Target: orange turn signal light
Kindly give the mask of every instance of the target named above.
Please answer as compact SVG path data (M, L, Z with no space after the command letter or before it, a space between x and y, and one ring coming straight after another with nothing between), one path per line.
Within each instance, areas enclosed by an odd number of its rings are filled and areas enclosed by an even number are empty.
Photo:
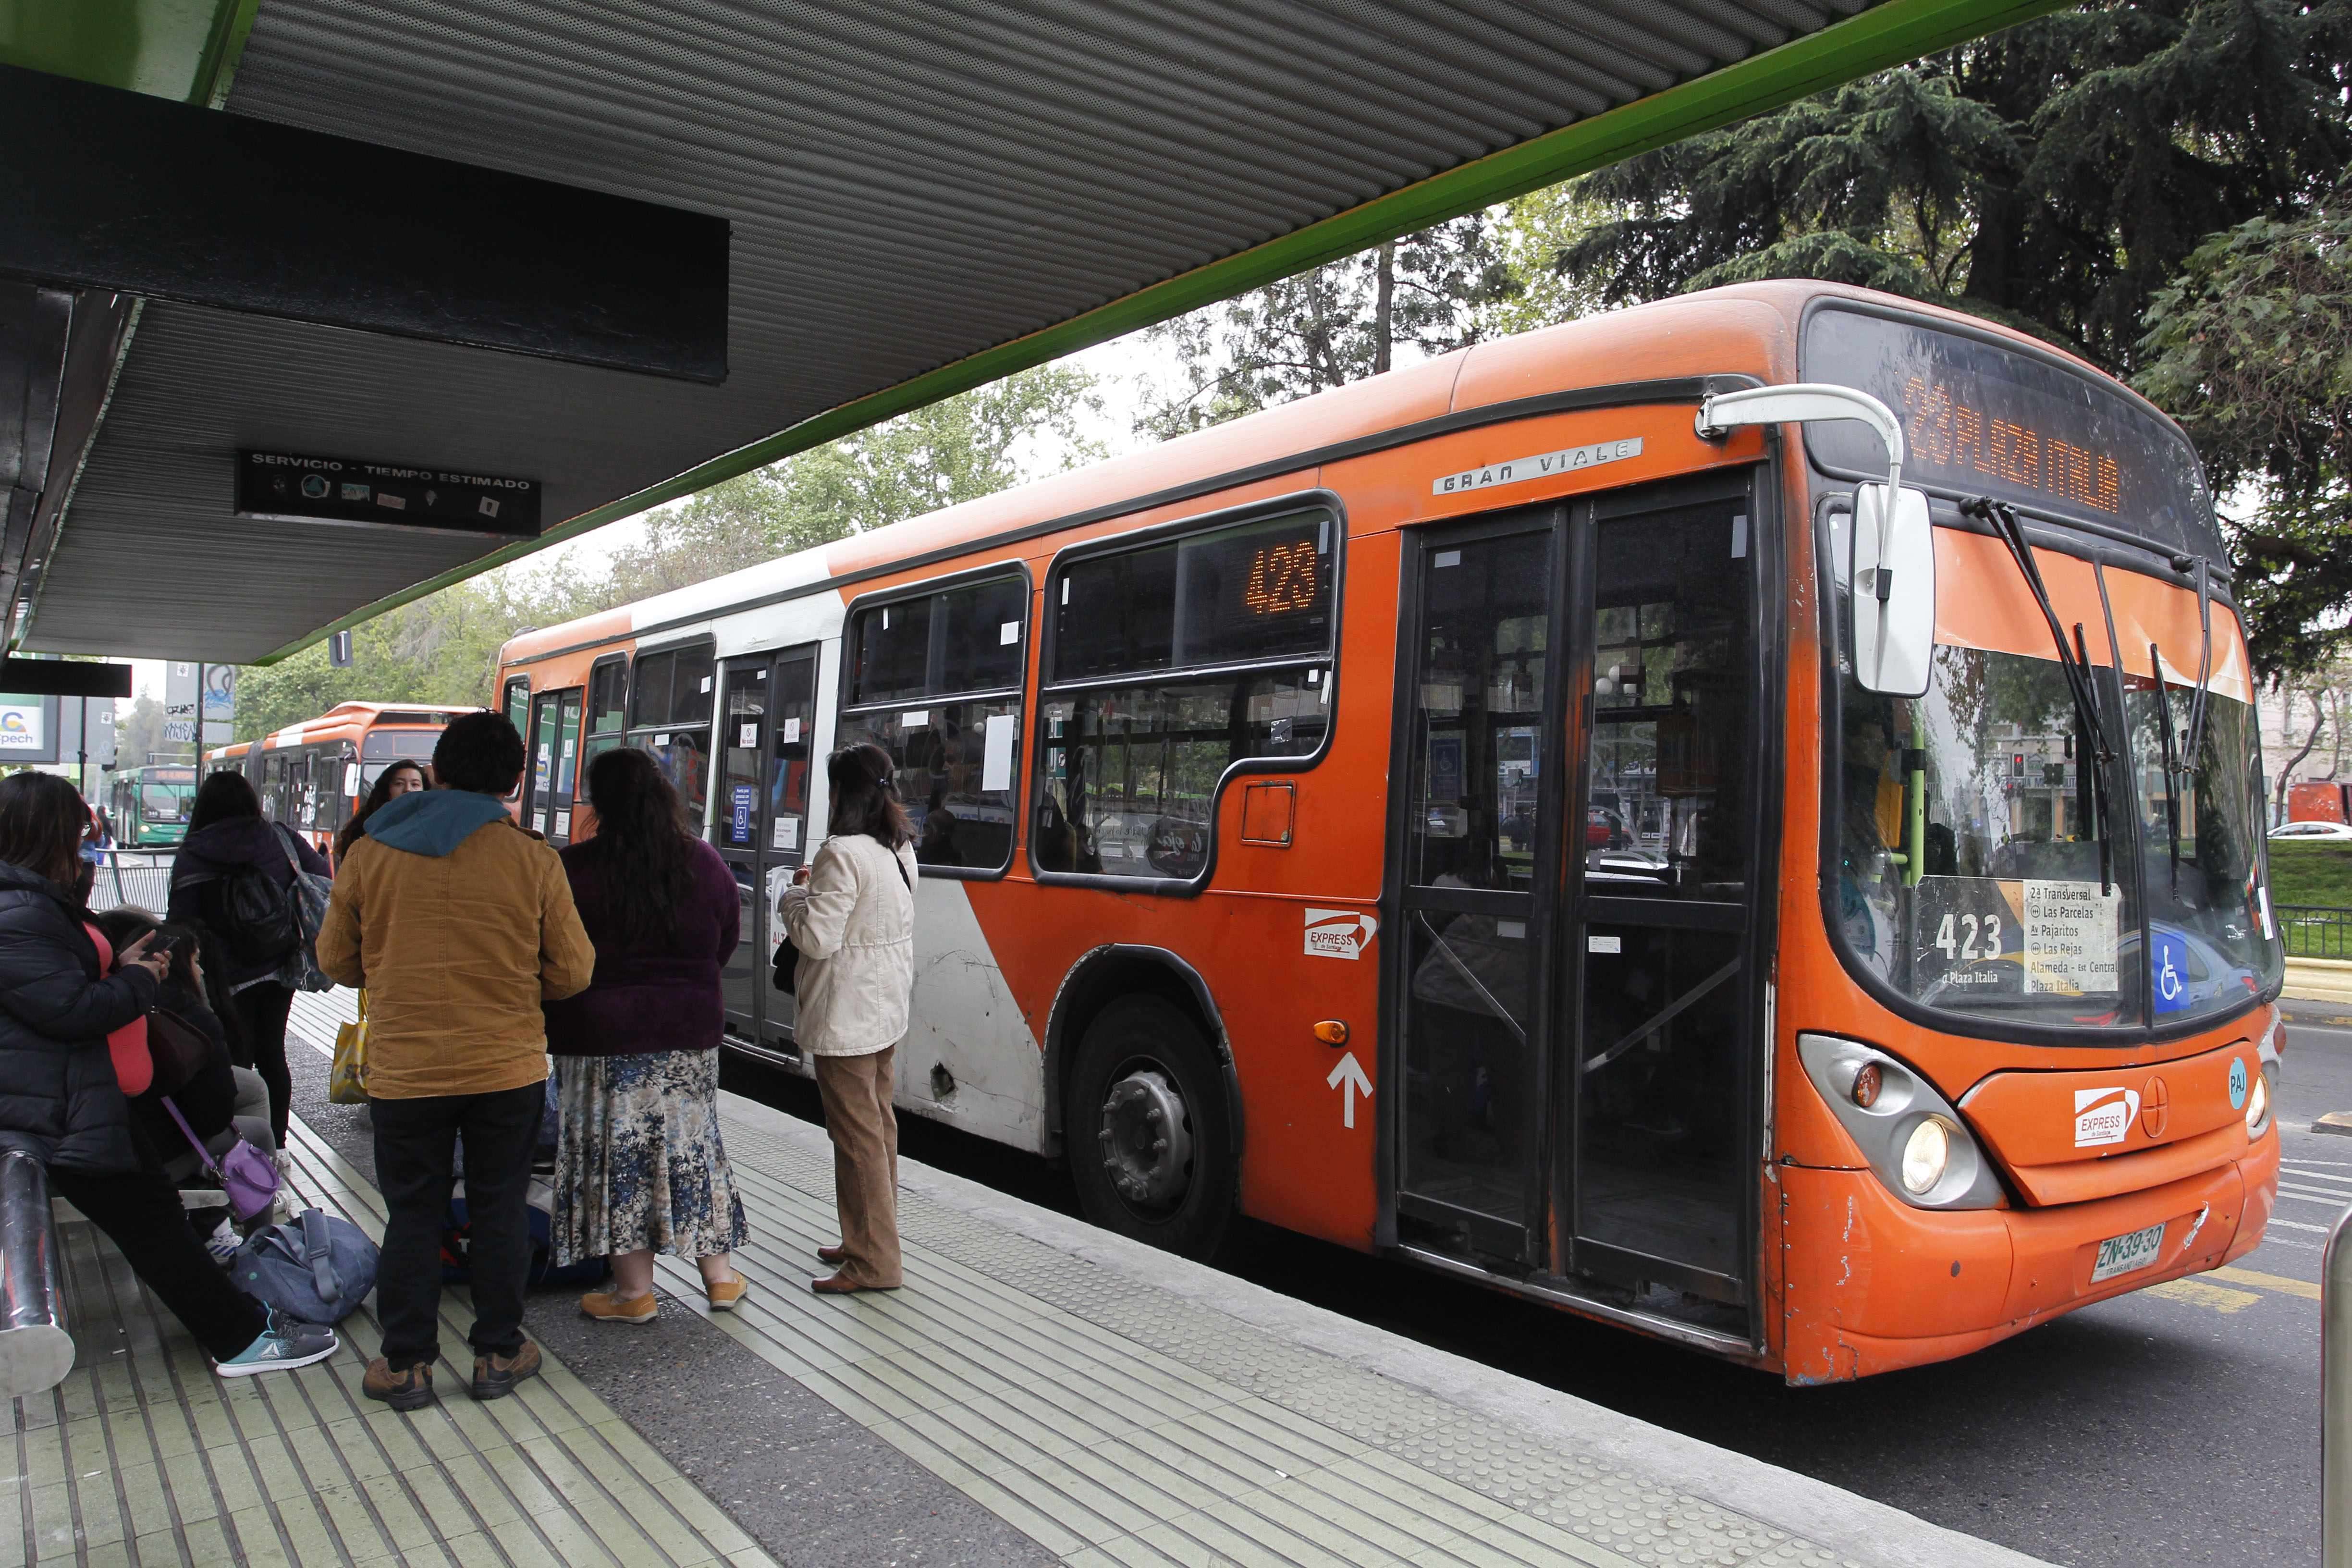
M1868 1109L1874 1105L1881 1091L1883 1079L1882 1070L1876 1062L1866 1062L1858 1069L1852 1089L1852 1098L1858 1107Z
M1349 1026L1345 1022L1338 1020L1325 1020L1316 1024L1313 1028L1314 1035L1321 1042L1333 1047L1344 1046L1348 1042L1349 1036Z

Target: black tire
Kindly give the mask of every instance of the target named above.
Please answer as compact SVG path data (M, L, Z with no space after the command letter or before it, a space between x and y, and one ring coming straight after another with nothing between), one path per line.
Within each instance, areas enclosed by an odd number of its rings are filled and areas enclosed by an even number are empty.
M1129 994L1109 1003L1087 1028L1073 1065L1064 1108L1065 1144L1083 1211L1091 1223L1164 1249L1203 1261L1213 1256L1225 1235L1237 1199L1234 1139L1222 1064L1198 1026L1180 1007L1159 996ZM1189 1158L1180 1162L1132 1147L1150 1134L1140 1120L1157 1109L1164 1116L1181 1106L1181 1126L1173 1140L1179 1150L1189 1138ZM1129 1190L1121 1191L1121 1160L1106 1143L1105 1130L1128 1142L1124 1168ZM1135 1190L1148 1181L1167 1182L1179 1167L1182 1176L1175 1190ZM1118 1110L1106 1111L1116 1087L1123 1096Z

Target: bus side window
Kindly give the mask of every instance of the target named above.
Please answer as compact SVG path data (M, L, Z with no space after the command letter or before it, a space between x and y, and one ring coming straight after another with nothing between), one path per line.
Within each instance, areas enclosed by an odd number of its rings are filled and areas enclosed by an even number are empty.
M838 721L838 745L871 742L890 754L897 765L899 794L918 831L917 858L921 866L1000 871L1010 866L1017 808L1016 769L1030 591L1026 576L1015 573L856 610L845 656L850 665L848 694Z
M585 729L582 754L582 767L602 752L622 742L626 723L625 693L629 667L625 654L598 660L592 670L587 691Z
M1234 763L1313 757L1330 729L1338 520L1319 510L1261 519L1193 535L1080 557L1059 568L1047 584L1047 612L1055 617L1051 668L1041 677L1038 792L1030 855L1038 871L1191 881L1209 867L1217 789Z
M714 709L715 648L709 642L638 653L625 698L627 743L650 753L677 790L691 822L701 824L707 816L709 764L710 721Z

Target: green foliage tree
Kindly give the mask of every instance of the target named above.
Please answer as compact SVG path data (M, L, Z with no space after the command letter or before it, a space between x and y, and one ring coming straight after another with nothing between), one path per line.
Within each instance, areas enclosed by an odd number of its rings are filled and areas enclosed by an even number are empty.
M2023 327L2116 374L2135 369L2147 306L2210 234L2261 216L2292 220L2325 191L2352 153L2352 0L2098 0L1618 164L1577 183L1577 194L1618 212L1559 250L1560 272L1618 304L1752 278L1804 277L1858 284L1960 308Z
M2198 446L2220 494L2244 487L2259 500L2254 513L2231 524L2242 567L2236 584L2260 668L2273 679L2315 672L2351 637L2346 609L2352 605L2352 178L2321 208L2295 221L2255 218L2216 236L2191 255L2178 282L2156 294L2136 384L2181 420Z
M617 554L609 579L582 595L592 604L625 603L982 496L1100 455L1082 434L1083 421L1101 405L1092 376L1075 367L1049 365L1032 369L712 487L683 505L648 517L644 542Z
M163 752L185 757L185 742L167 746L163 739L163 713L161 702L152 694L142 693L126 708L118 703L117 733L117 766L126 768L146 765L150 752Z
M1150 389L1134 425L1139 434L1161 440L1387 371L1402 346L1423 357L1445 353L1494 334L1494 312L1524 290L1493 216L1475 213L1303 273L1151 329L1149 337L1175 350L1181 367L1174 385Z

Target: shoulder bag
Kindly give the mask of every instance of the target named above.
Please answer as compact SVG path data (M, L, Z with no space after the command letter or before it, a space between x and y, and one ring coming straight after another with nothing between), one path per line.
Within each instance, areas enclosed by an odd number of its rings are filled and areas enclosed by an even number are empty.
M300 940L271 978L295 991L322 992L333 989L334 983L317 967L314 943L322 926L332 889L331 878L304 870L293 844L290 831L281 824L271 825L293 873L292 889Z

